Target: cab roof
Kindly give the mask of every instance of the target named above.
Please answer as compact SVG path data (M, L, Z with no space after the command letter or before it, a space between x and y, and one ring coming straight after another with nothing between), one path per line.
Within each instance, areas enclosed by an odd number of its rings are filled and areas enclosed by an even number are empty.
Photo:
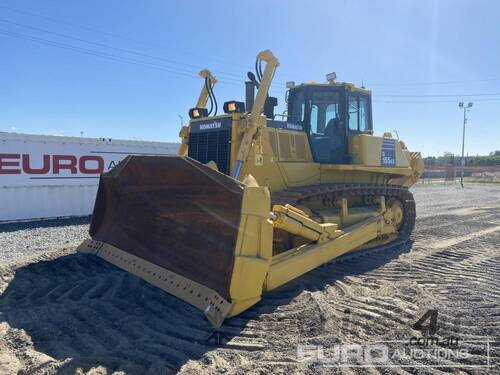
M303 83L295 85L291 90L298 89L296 88L311 87L341 87L346 89L347 91L364 93L365 94L371 94L371 90L369 90L363 87L356 87L353 83L345 82L322 83L310 82L306 82L308 83Z

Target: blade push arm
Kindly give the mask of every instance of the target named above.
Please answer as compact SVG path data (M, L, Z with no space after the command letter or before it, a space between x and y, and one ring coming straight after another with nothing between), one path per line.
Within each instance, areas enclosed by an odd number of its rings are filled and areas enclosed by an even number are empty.
M195 108L205 108L209 95L207 83L212 90L217 82L217 80L208 69L203 69L199 74L204 80L204 82ZM179 136L181 139L181 145L177 155L181 156L185 156L187 154L189 134L189 126L183 126L180 131Z
M265 119L262 119L261 115L264 109L265 102L268 95L269 89L273 79L276 69L279 65L278 59L274 56L270 50L266 50L259 53L256 60L261 60L266 62L266 66L262 78L250 115L249 124L246 129L241 143L238 152L236 164L233 174L233 178L237 179L242 166L244 162L247 158L254 139L259 133L259 128L265 126Z
M266 50L258 53L257 59L266 62L266 66L259 87L251 112L252 119L256 118L261 115L264 109L264 106L276 69L279 65L278 59L274 56L270 50Z

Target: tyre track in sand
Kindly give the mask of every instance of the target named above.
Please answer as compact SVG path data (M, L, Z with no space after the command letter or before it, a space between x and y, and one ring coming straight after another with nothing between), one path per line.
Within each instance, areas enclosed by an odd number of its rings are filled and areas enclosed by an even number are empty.
M231 340L226 346L216 347L205 340L212 330L198 310L95 257L65 252L41 261L1 270L4 292L0 297L0 348L20 362L12 365L26 374L54 374L93 373L160 374L180 371L184 373L244 373L248 372L331 373L332 369L297 361L297 344L322 345L326 351L341 343L367 345L384 340L396 340L418 335L411 327L429 307L438 309L439 336L457 336L471 340L490 336L491 373L498 372L500 319L500 293L498 289L500 274L500 199L490 200L486 191L481 198L474 192L484 187L473 187L462 196L451 198L449 188L433 187L416 187L418 217L412 244L387 251L372 253L346 261L327 264L267 295L256 306L225 323L224 330ZM417 374L419 369L406 367L370 368L344 367L335 370L344 374L378 373ZM472 343L468 345L474 355L465 362L473 365L486 360L482 348ZM424 369L438 373L449 373L460 363L443 359L444 368ZM500 193L500 189L487 186L485 190ZM408 364L393 359L392 366ZM441 205L435 209L433 201Z

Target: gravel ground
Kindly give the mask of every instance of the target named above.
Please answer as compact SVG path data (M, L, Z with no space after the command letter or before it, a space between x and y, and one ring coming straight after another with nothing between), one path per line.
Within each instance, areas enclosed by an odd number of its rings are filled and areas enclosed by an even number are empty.
M462 189L455 185L418 185L412 188L417 202L417 222L412 243L389 251L381 251L339 263L331 263L311 272L268 295L259 303L239 316L227 321L222 329L231 341L219 348L205 341L211 329L198 310L97 258L74 253L73 247L87 236L88 219L83 219L0 226L0 374L93 374L240 373L336 373L355 374L500 373L500 291L500 185L471 184ZM450 358L439 361L393 358L383 367L364 368L350 362L339 368L328 368L323 363L297 362L297 345L320 345L328 358L339 344L370 346L385 341L404 340L421 335L411 327L429 308L438 311L438 338L459 337L462 347L471 354L465 359ZM487 364L485 337L489 338L489 368L472 366ZM404 348L404 343L390 343L390 350Z
M44 254L65 248L73 248L79 244L88 237L88 228L91 217L82 217L78 218L46 220L44 221L0 224L0 264L7 265Z

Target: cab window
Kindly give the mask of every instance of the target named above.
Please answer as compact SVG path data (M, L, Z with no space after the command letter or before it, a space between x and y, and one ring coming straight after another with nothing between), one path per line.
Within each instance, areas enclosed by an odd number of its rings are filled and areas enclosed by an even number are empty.
M325 123L327 124L332 120L339 117L338 110L338 103L330 103L326 108L326 114Z
M311 132L321 134L325 133L324 132L322 129L318 129L318 106L314 104L313 104L311 108L310 122Z
M349 118L348 122L350 131L359 132L367 132L369 129L369 113L368 102L367 98L357 95L350 95L348 103L349 110L348 111Z
M290 120L295 123L303 123L305 116L305 95L303 91L301 91L294 95L293 99L293 103L291 116Z

